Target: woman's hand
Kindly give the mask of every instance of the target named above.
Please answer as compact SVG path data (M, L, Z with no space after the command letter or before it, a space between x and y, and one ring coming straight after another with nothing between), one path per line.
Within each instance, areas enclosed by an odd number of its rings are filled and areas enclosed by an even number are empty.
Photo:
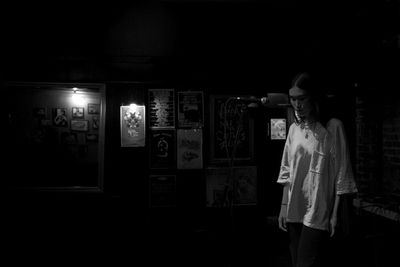
M284 231L286 232L287 230L286 222L287 218L287 205L282 203L280 213L278 218L279 228Z
M331 217L330 222L330 237L331 237L335 234L335 230L337 225L337 218L338 217L335 216Z

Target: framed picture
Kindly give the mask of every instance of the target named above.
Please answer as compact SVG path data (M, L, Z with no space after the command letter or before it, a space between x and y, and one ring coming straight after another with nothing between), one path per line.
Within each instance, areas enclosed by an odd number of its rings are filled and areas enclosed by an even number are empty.
M100 112L100 104L90 103L88 103L88 114L99 114Z
M175 149L176 145L175 136L175 129L152 129L149 136L150 148L150 168L156 169L159 168L164 168L166 169L175 168Z
M202 144L203 138L202 133L202 129L177 129L177 169L202 169L203 167Z
M121 147L144 147L146 139L145 124L145 105L137 105L135 106L120 106L120 120L121 142Z
M65 108L54 108L52 112L53 114L53 123L55 126L62 127L67 127L68 125L67 113L67 109Z
M175 128L175 100L174 89L149 89L148 93L149 99L149 127L154 129L157 128Z
M271 140L286 140L286 119L282 118L271 118L270 121L270 132Z
M172 207L176 206L176 175L150 175L149 182L149 194L150 200L149 198L150 207Z
M93 116L92 119L92 129L97 130L99 127L99 117L97 116Z
M76 131L88 131L88 127L89 123L88 120L71 120L71 130Z
M254 158L254 119L251 117L246 108L243 108L243 103L240 101L229 101L233 97L225 95L211 95L210 98L210 151L210 161L215 162L228 161L233 156L234 161L252 161Z
M203 127L203 119L204 115L203 106L203 91L184 91L182 92L178 92L178 126L182 128L188 127L189 128L199 128Z
M227 207L229 204L229 196L233 195L233 205L255 205L257 202L257 170L256 166L238 166L233 168L232 177L228 177L230 170L228 167L211 167L206 169L206 207ZM234 188L234 192L229 192L230 188Z
M72 118L84 118L84 108L82 107L72 107Z

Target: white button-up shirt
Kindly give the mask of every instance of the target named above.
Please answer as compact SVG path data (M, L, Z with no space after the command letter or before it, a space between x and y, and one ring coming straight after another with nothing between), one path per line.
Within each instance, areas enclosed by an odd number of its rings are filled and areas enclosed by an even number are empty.
M331 215L336 194L355 193L357 190L351 165L349 151L343 125L341 121L337 119L331 119L325 128L319 123L317 123L315 129L307 129L294 123L290 126L283 153L280 172L277 182L282 184L289 183L287 210L287 222L299 222L309 227L322 230L329 230L329 220Z

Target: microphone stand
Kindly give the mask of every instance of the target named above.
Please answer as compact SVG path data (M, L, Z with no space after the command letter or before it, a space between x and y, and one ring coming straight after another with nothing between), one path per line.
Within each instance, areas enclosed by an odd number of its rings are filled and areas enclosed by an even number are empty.
M223 198L224 196L223 206L228 206L231 222L231 229L234 233L235 228L234 215L234 205L236 185L234 179L234 166L235 156L238 144L238 138L240 133L242 129L243 116L245 104L241 104L239 112L239 118L240 119L236 120L237 124L236 130L233 135L227 133L228 123L227 115L228 111L227 109L230 103L235 100L239 100L241 102L237 97L230 97L225 101L224 112L224 145L227 157L229 160L228 176L225 184ZM232 133L232 129L234 125L233 120L236 119L232 116L230 119L231 123L229 123L230 129L229 133ZM236 103L234 103L234 110L236 110ZM231 135L234 138L231 141ZM231 146L231 151L229 150Z

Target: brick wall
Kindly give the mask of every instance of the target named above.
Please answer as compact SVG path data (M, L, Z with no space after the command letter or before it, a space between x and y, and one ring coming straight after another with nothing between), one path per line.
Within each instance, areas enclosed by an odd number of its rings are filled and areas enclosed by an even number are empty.
M384 95L376 91L370 91L356 96L356 170L355 172L358 186L361 194L381 194L385 195L394 193L400 195L400 101L388 93Z
M377 116L377 111L379 111L379 105L373 105L375 102L371 94L365 94L356 96L356 169L355 173L358 186L359 192L363 194L372 194L380 192L381 178L379 174L380 164L380 129L379 116Z
M383 165L382 188L383 192L390 193L394 193L400 195L400 101L395 97L389 95L384 98L383 105L383 109L382 138L383 139L382 146Z

